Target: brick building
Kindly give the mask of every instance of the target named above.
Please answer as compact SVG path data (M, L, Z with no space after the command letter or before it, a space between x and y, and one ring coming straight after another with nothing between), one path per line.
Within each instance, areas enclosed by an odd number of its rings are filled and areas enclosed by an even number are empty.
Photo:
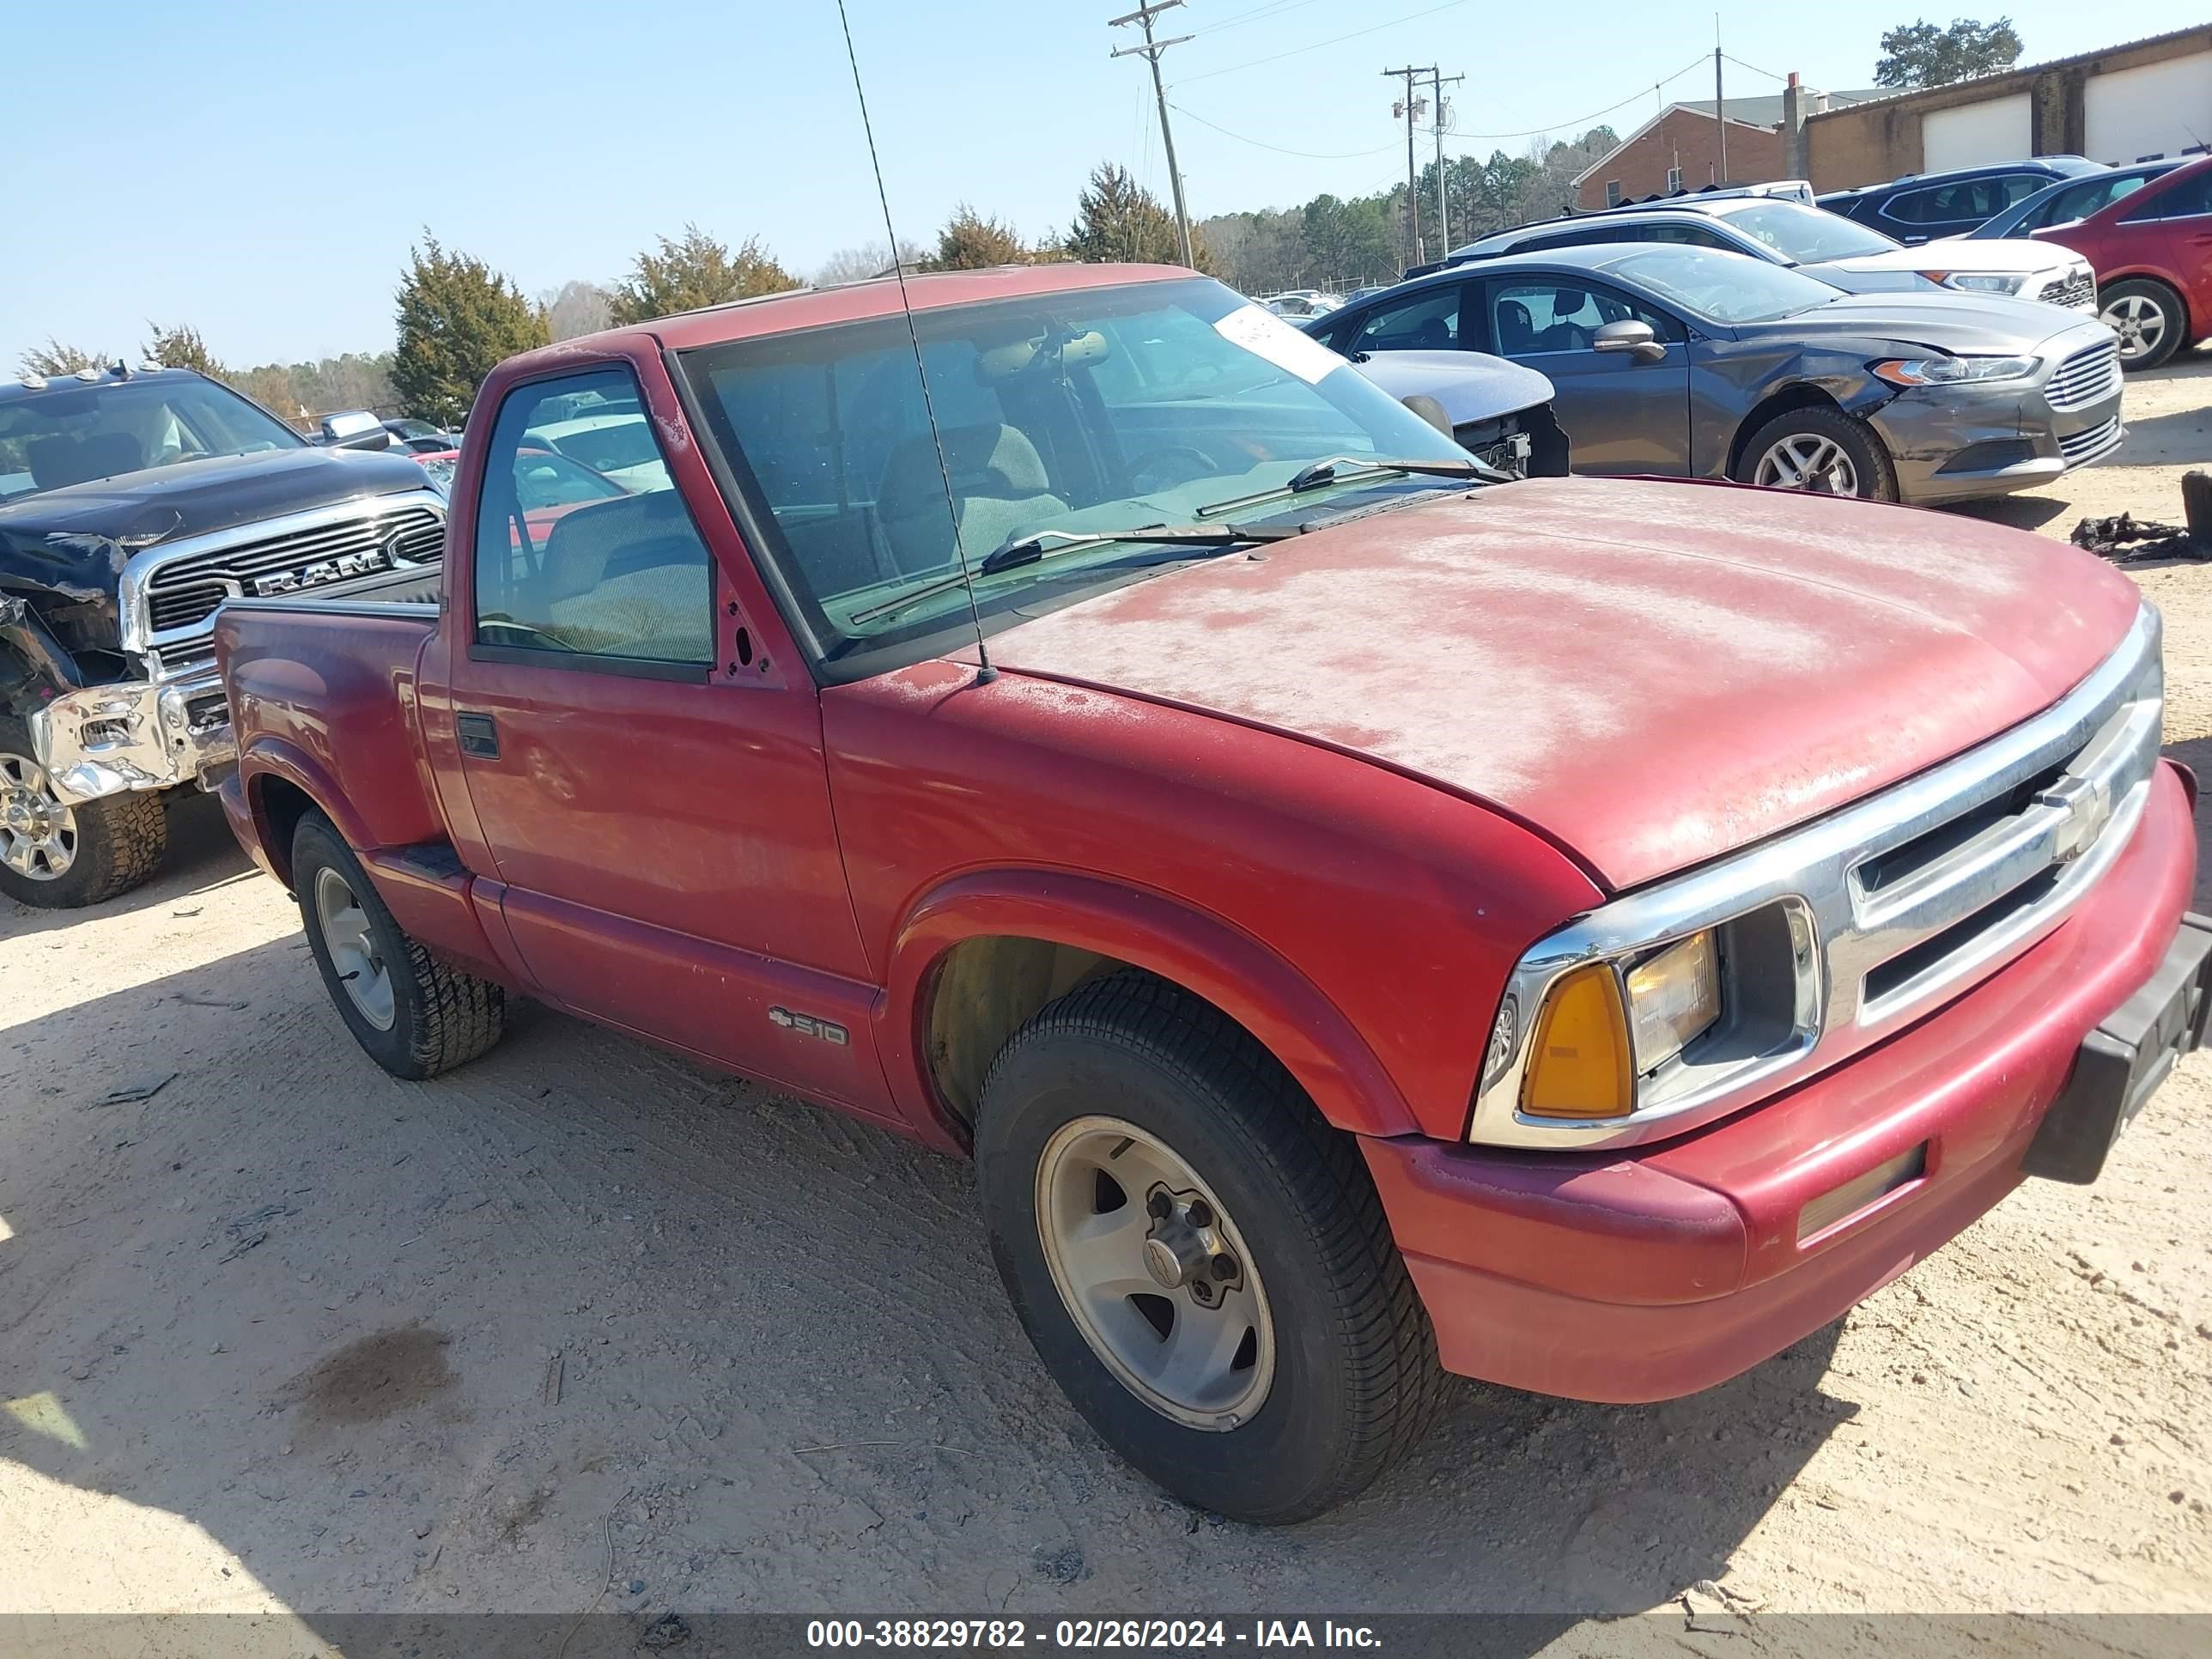
M1721 167L1720 124L1715 120L1712 100L1676 102L1668 106L1573 180L1577 210L1587 210L1680 191L1693 191L1717 185L1760 183L1797 176L1790 170L1782 95L1726 100L1726 177ZM1839 108L1886 94L1879 89L1832 94L1806 91L1802 100L1807 112Z

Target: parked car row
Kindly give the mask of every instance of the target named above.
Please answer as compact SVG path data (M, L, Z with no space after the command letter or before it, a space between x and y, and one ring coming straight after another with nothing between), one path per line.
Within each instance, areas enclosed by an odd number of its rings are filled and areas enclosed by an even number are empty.
M2212 933L2194 916L2193 787L2161 754L2160 622L2127 578L2074 547L1990 525L1757 489L1572 477L1505 482L1367 377L1430 329L1552 366L1563 400L1608 377L1632 419L1575 434L1600 465L1783 475L1844 495L1940 489L1942 445L1987 471L1975 411L2026 403L2088 434L2118 391L2111 334L2077 313L1989 295L1844 294L1793 269L1700 247L1622 245L1504 255L1373 297L1339 324L1378 349L1358 366L1204 276L1154 267L1050 265L943 273L700 311L527 353L491 373L458 460L445 570L226 602L215 629L239 757L219 795L240 842L296 896L313 973L365 1054L400 1079L425 1079L486 1052L521 994L975 1158L976 1224L1042 1366L1110 1446L1188 1504L1252 1522L1296 1522L1347 1500L1423 1440L1448 1370L1559 1396L1640 1403L1718 1383L1832 1322L2034 1176L2085 1182L2205 1024ZM631 409L624 489L551 447Z
M2014 491L2109 455L2121 442L2122 374L2112 333L2093 318L2051 306L1918 285L1917 291L1849 294L1782 263L1680 243L1627 240L1478 258L1417 279L1304 325L1309 335L1351 357L1404 350L1490 353L1542 373L1555 387L1554 413L1578 472L1711 477L1923 505ZM1787 202L1744 204L1744 212L1809 213Z

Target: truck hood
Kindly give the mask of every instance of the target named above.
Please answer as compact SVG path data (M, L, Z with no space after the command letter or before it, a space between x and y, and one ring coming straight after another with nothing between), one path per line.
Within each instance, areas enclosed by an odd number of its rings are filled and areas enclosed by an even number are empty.
M990 655L1001 668L1194 708L1358 755L1506 811L1575 852L1602 884L1619 890L1699 863L1843 805L1971 747L2054 702L2119 645L2141 603L2134 585L2076 549L2027 533L1910 509L1732 486L1545 478L1458 494L1181 569L1028 621L993 638Z
M113 599L123 562L139 548L364 496L428 487L422 470L410 457L386 453L306 447L188 461L21 496L0 503L0 590L53 593L72 600Z

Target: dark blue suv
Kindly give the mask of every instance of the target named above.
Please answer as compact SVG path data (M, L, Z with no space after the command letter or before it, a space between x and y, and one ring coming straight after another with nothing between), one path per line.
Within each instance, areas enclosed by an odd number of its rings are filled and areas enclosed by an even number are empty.
M1969 231L2057 180L2103 171L2101 165L2078 155L2052 155L1970 168L1911 175L1887 183L1820 195L1817 206L1881 231L1908 245Z

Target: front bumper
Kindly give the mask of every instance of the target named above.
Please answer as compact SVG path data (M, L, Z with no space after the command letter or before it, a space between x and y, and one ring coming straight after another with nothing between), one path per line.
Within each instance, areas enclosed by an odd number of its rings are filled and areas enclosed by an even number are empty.
M69 691L32 714L28 721L35 758L46 773L57 797L70 805L133 790L161 790L198 781L204 787L212 772L235 758L226 696L219 673L210 665L164 680L111 684Z
M1868 416L1893 458L1902 501L1923 506L1994 496L2051 482L2069 471L2100 460L2118 449L2125 434L2121 422L2122 390L2117 383L2107 395L2085 405L2062 410L2052 408L2042 387L2049 369L2036 381L1978 387L1924 387L1901 392Z
M1607 1155L1488 1151L1416 1138L1362 1140L1370 1169L1450 1370L1538 1392L1626 1404L1672 1398L1721 1382L1824 1326L1942 1245L2013 1189L2055 1106L2092 1090L2079 1078L2101 1034L2164 1033L2159 1018L2129 1011L2172 965L2196 873L2191 793L2179 771L2161 765L2132 842L2065 922L2012 963L1896 1036L1771 1101L1665 1145ZM2147 1070L2128 1069L2121 1112L2139 1106L2157 1055L2145 1047Z

